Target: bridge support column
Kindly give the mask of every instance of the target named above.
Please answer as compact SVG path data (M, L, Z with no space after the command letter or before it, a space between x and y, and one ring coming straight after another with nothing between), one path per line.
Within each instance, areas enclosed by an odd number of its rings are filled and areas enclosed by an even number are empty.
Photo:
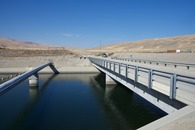
M106 74L106 85L115 85L116 83L110 76Z
M39 76L37 72L36 74L35 74L30 77L29 78L29 86L32 87L38 87L39 85Z

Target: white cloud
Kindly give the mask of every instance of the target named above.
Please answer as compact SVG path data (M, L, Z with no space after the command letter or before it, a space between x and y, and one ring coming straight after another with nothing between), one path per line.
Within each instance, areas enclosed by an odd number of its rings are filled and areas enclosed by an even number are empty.
M79 37L81 35L77 34L64 33L63 36L66 37Z

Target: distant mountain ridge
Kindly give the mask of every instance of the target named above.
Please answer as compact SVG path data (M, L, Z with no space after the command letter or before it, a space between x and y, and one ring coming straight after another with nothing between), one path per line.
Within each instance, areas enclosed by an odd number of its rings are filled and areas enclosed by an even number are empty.
M162 38L158 38L143 40L131 42L124 42L117 44L110 45L101 47L102 51L108 52L112 51L113 52L165 52L168 50L177 50L177 49L185 51L190 50L195 51L195 34L191 34L193 35L178 36L174 37ZM92 49L92 51L97 51L101 48L95 48L97 49Z
M25 42L12 39L6 38L0 38L0 48L15 49L19 49L24 48L22 49L29 48L38 48L49 47L49 46L33 42Z
M131 42L122 42L122 43L105 46L102 46L100 51L100 47L99 47L92 49L87 49L88 51L95 52L139 52L165 52L168 50L173 50L190 51L194 51L195 53L195 34L191 34L193 35L178 36L165 38L156 38L152 39L142 40ZM37 49L50 48L50 47L54 49L59 47L54 47L33 42L23 41L25 42L12 39L4 38L0 38L0 50L1 48L16 49Z

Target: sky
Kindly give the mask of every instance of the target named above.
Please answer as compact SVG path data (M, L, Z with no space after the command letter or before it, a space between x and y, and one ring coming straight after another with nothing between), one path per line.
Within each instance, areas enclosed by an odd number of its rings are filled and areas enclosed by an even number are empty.
M9 38L23 41L36 42L50 45L67 47L90 48L107 45L130 41L134 41L155 38L159 38L195 34L195 0L0 0L0 37L5 38Z

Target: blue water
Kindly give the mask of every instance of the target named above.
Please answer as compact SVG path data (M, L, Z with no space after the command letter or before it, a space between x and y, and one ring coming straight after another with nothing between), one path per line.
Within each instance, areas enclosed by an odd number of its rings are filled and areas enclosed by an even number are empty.
M28 80L26 80L3 95L0 96L0 130L10 129L19 130L89 130L127 130L136 129L166 115L167 114L155 107L122 85L110 86L105 86L104 75L102 74L98 75L94 74L61 74L57 75L45 74L40 76L39 88L30 88L28 85Z

